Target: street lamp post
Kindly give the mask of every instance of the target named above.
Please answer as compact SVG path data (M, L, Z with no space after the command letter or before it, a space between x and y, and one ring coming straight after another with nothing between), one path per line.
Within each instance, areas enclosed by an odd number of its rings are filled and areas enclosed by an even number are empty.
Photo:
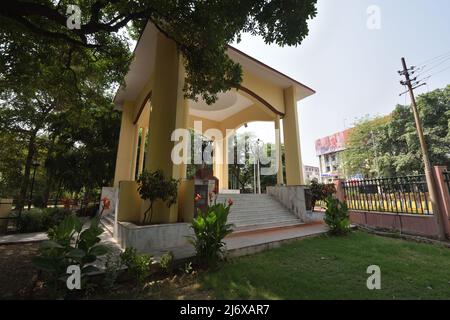
M261 194L261 188L260 171L260 154L259 143L262 141L259 139L258 138L256 143L257 145L257 178L258 194Z
M33 169L34 167L33 173L32 180L31 184L30 193L28 204L28 210L32 209L31 208L31 205L32 201L33 193L35 178L36 170L38 166L39 168L39 162L35 161L32 163Z

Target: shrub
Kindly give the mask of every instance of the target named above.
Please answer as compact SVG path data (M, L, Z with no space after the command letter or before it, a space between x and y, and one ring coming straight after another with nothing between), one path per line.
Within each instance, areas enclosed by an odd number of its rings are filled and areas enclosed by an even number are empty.
M105 276L103 280L103 284L106 290L107 289L112 289L122 271L123 271L124 264L121 258L120 257L118 258L111 254L106 255L105 270Z
M181 268L180 266L180 271L186 274L190 274L194 271L193 270L192 262L188 261L190 262L186 262Z
M330 229L330 233L338 235L347 234L350 230L350 222L347 203L341 202L337 199L330 197L326 199L327 208L325 212L324 222L328 225Z
M174 260L174 256L172 252L170 251L161 256L160 261L160 265L163 270L167 273L172 273L173 269Z
M127 266L129 274L135 278L138 284L143 285L150 274L150 269L152 261L152 256L145 254L138 254L135 248L129 247L123 252L120 257L123 264Z
M162 200L169 207L176 203L177 199L177 189L179 181L174 179L170 178L166 180L162 171L158 170L153 172L148 172L144 171L139 177L137 181L139 186L138 187L138 191L140 195L141 199L150 201L149 207L144 213L142 224L152 224L153 209L153 205L156 200ZM150 214L149 219L148 214Z
M49 274L56 288L59 280L66 281L68 276L66 273L68 265L76 265L80 266L82 286L86 284L87 274L99 270L91 264L99 257L108 253L108 248L100 244L100 240L99 236L103 231L98 225L100 219L92 219L89 228L82 229L83 224L79 218L73 215L69 215L60 224L49 230L48 235L50 240L42 242L39 251L39 255L32 261L36 266Z
M42 195L37 195L33 197L32 203L35 208L43 208L45 207L45 203L44 199Z
M229 205L220 203L209 206L206 215L199 211L199 215L194 219L191 226L194 231L195 236L190 237L190 241L194 246L196 250L197 256L203 263L207 263L209 265L213 265L222 258L224 244L223 239L232 232L232 225L227 223L229 213L232 203L229 199Z
M23 211L19 218L17 216L17 228L20 233L24 233L44 231L45 227L46 213L41 209L34 208L27 211Z
M309 187L311 192L311 206L313 211L317 201L321 201L325 200L329 197L336 193L336 189L334 184L328 184L320 183L315 179L311 181L311 183Z
M57 208L52 208L40 209L34 208L28 211L23 211L17 221L17 225L19 233L25 233L34 232L47 231L51 228L59 224L63 219L71 214L70 210Z

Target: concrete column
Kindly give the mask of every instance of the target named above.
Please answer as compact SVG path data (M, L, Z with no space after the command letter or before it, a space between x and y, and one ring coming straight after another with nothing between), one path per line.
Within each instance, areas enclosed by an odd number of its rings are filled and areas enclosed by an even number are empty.
M281 131L280 121L280 117L281 116L277 115L275 121L274 119L275 127L275 142L276 148L278 151L278 160L277 181L277 185L283 185L284 183L283 170L282 156L281 139L281 134L280 129Z
M225 190L229 189L229 173L228 169L229 159L228 149L229 145L228 136L227 138L225 134L224 136L223 147L223 156L222 175L222 188L220 189L225 189Z
M223 175L224 171L223 166L224 168L223 162L224 164L224 140L216 140L215 139L213 148L214 148L213 169L213 175L217 178L219 179L219 190L224 189L224 179Z
M444 172L448 169L444 166L434 166L434 171L435 179L438 192L438 203L444 227L445 232L448 238L450 236L450 220L449 222L450 214L450 192L444 177Z
M145 165L145 169L151 171L162 170L166 177L181 178L183 169L178 165L174 165L171 158L171 154L174 144L171 140L172 132L177 128L182 128L187 121L188 112L187 103L184 98L183 88L185 75L178 51L174 42L160 33L157 36L153 91L152 92L152 110L149 122L149 129L147 157ZM156 203L154 210L154 217L153 222L168 223L177 222L178 216L178 206L174 205L169 208L163 203Z
M188 128L189 108L188 101L183 95L178 98L181 100L181 106L177 108L176 121L176 128L181 128L186 129ZM187 163L182 163L178 165L174 165L174 178L181 179L187 179ZM181 68L180 73L180 77L182 74L182 78L179 79L179 85L178 92L183 92L184 77L185 73L180 60L180 66ZM189 149L191 147L188 145ZM193 141L190 142L193 143Z
M136 168L138 161L139 140L139 129L140 129L138 125L135 125L134 128L133 147L133 152L131 165L130 172L130 179L128 180L135 181L136 179Z
M284 90L285 110L285 116L283 120L284 143L285 149L286 171L286 184L289 186L300 185L304 184L301 153L300 147L299 124L296 96L294 86Z
M120 181L127 181L131 180L132 173L133 152L134 128L133 122L134 106L133 102L126 101L122 108L122 112L120 134L116 162L114 182L114 186L117 187Z
M140 175L143 171L144 164L145 146L146 139L148 131L148 128L146 127L144 128L142 128L142 133L141 144L139 150L139 157L138 174Z
M344 202L345 200L345 193L343 183L346 180L342 179L336 179L332 182L335 184L336 192L336 197L339 201Z

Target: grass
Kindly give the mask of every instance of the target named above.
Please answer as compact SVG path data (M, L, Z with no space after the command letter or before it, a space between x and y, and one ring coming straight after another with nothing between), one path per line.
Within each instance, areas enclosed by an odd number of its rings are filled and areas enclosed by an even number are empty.
M219 270L155 285L133 298L194 299L212 298L221 299L450 299L450 249L435 245L423 244L396 239L380 237L361 232L355 232L345 237L332 237L324 236L308 239L285 245L280 248L255 255L236 259L224 264ZM368 265L378 265L381 269L381 290L368 290L366 286L368 276L366 272ZM126 298L126 289L120 298Z

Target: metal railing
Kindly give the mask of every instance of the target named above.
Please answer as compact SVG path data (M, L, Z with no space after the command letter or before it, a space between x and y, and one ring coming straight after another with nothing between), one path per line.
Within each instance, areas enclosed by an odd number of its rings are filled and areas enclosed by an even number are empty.
M433 213L429 195L425 175L418 175L416 176L410 176L390 178L383 178L347 181L343 183L346 201L349 208L355 210L412 214L429 215Z
M448 188L449 194L450 192L450 171L445 171L443 172L444 178L444 180Z

